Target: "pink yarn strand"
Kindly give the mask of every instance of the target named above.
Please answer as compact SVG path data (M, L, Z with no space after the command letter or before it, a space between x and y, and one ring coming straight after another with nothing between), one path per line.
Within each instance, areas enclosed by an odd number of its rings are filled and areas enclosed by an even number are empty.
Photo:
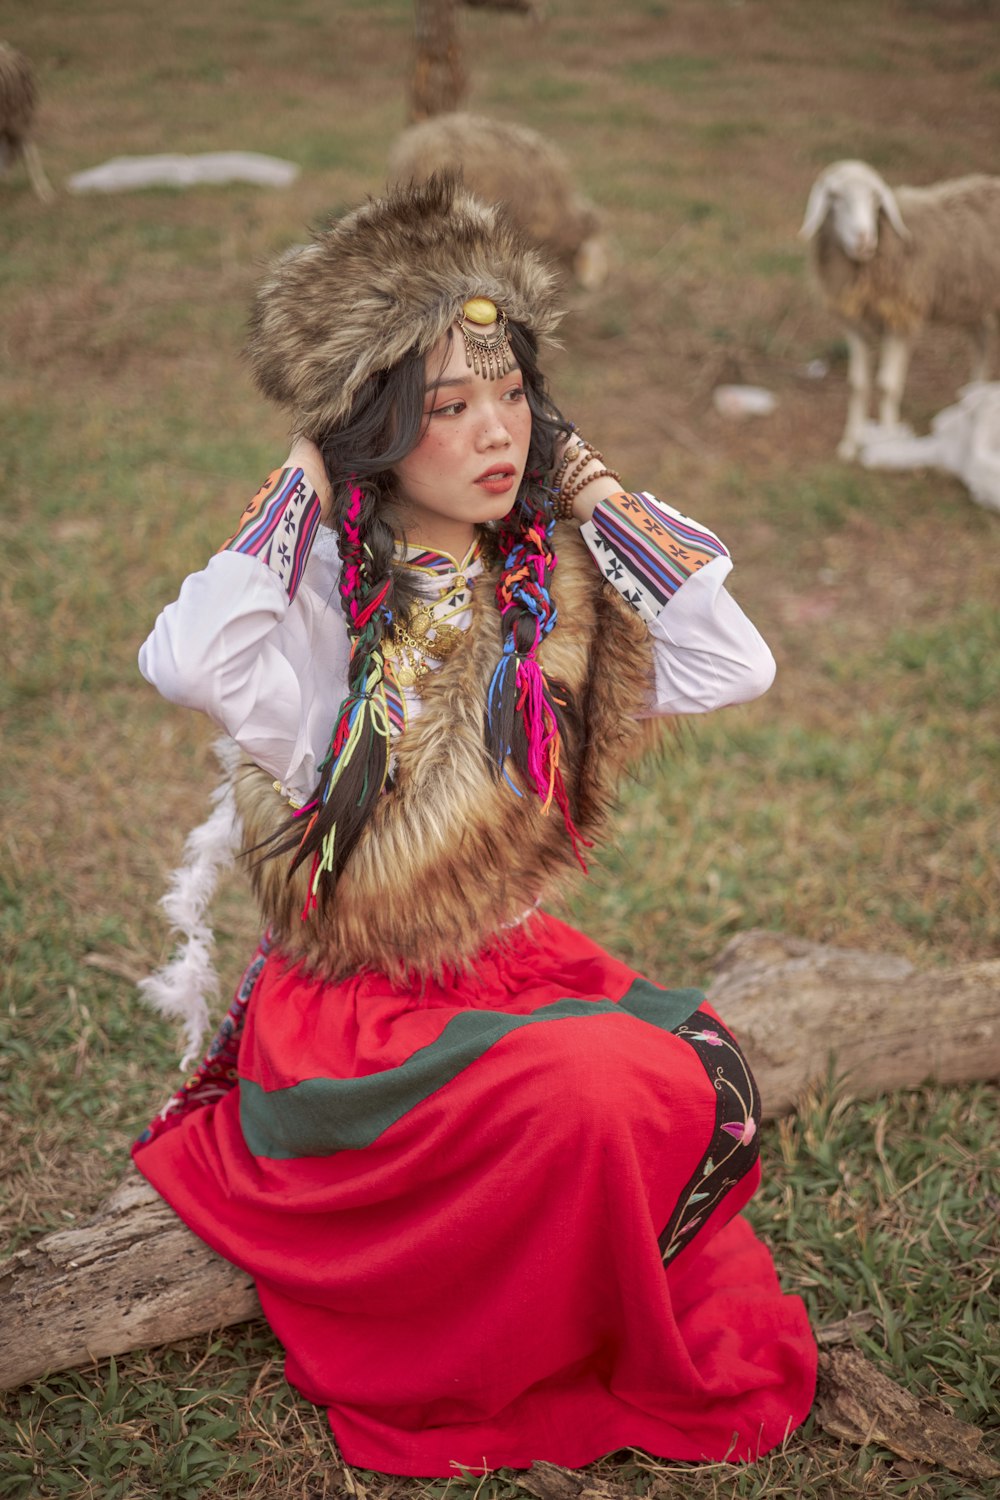
M519 662L517 670L517 685L519 689L518 710L521 714L527 743L527 769L536 792L542 803L544 812L548 811L552 801L557 767L557 749L558 731L556 721L545 699L545 683L540 667L532 656Z

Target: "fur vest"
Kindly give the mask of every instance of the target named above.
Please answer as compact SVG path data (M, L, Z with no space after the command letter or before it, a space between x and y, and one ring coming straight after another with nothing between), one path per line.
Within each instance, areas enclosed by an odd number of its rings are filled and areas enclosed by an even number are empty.
M518 795L492 769L484 745L483 718L487 687L500 655L501 637L495 598L496 573L486 570L475 583L472 622L462 648L422 681L420 713L394 744L395 768L392 788L380 800L330 900L302 920L309 870L307 862L288 877L288 857L251 859L250 875L265 918L284 953L321 977L334 980L368 967L402 983L464 969L481 949L579 868L562 817L555 807L545 815L533 790ZM594 842L607 819L623 767L649 743L651 721L637 721L652 681L652 648L645 623L601 577L575 525L559 525L555 538L559 559L551 584L559 620L538 651L547 676L570 687L578 710L563 737L561 764L578 832ZM255 847L287 823L288 810L265 770L245 764L236 774L235 793L247 850Z

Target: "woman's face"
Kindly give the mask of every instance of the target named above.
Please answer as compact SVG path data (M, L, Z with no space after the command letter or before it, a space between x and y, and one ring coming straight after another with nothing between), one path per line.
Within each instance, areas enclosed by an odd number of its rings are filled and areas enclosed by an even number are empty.
M425 359L426 392L422 433L418 443L394 469L398 498L402 504L407 540L448 554L460 562L471 546L477 525L500 519L510 510L522 479L531 437L532 417L518 367L496 380L485 379L467 367L464 340L459 336L444 336ZM495 326L481 331L488 336L495 332Z

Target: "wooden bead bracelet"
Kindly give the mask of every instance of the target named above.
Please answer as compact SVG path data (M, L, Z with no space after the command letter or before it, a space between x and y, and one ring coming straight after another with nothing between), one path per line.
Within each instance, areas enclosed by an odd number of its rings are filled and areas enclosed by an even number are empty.
M567 447L552 477L552 487L555 492L554 513L557 519L573 519L572 502L588 484L602 477L609 477L621 484L620 476L607 466L603 454L585 440L577 438L578 445L574 450ZM587 467L594 459L603 466L589 474L584 473Z

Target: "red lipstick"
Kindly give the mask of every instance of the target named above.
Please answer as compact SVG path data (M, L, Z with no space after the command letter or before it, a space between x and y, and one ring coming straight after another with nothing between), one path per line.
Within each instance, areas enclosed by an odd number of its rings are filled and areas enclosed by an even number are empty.
M474 482L480 487L492 494L505 494L512 488L516 472L514 466L509 464L500 464L492 467L479 476Z

